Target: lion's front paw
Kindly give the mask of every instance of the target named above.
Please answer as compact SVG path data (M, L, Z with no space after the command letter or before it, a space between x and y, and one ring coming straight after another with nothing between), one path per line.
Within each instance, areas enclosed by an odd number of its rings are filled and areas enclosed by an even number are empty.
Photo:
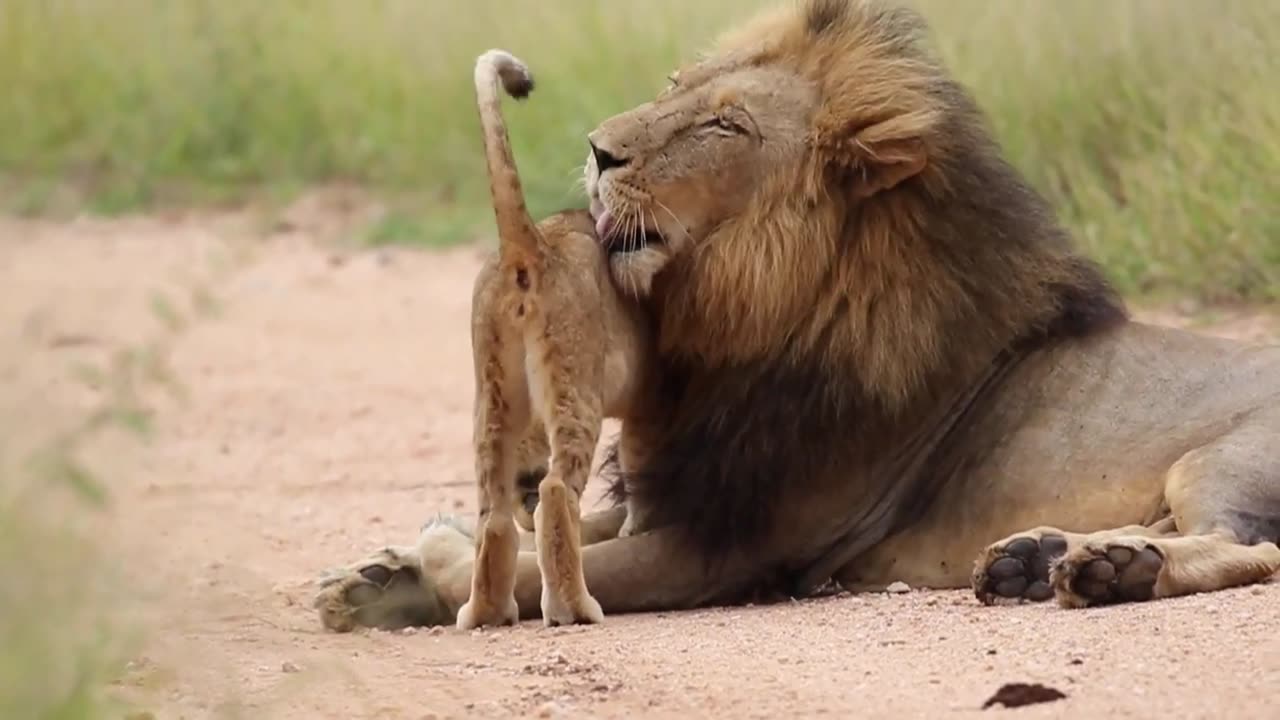
M358 627L395 629L412 626L448 625L454 622L455 615L451 608L456 607L460 599L455 599L451 605L442 594L446 570L469 557L472 540L461 519L440 516L425 525L415 547L386 547L364 559L327 572L319 580L320 586L313 603L325 628L338 632L349 632Z
M990 546L981 555L975 565L972 586L979 600L985 604L993 604L1001 599L1040 602L1050 599L1054 594L1050 582L1050 569L1053 561L1067 552L1068 542L1065 536L1052 530L1042 529L1012 536Z
M1157 581L1164 564L1164 557L1153 545L1140 538L1117 538L1105 542L1087 543L1067 553L1052 566L1051 583L1059 603L1065 607L1076 608L1125 602L1138 602L1153 599Z
M338 632L350 632L359 626L388 630L406 627L444 624L452 620L452 614L425 580L418 566L405 550L388 547L365 560L327 573L320 579L320 586L313 603L325 628Z

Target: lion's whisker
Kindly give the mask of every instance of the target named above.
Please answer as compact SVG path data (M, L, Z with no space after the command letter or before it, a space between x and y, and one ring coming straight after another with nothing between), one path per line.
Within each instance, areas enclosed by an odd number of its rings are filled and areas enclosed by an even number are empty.
M653 208L649 208L648 212L653 222L653 231L661 236L660 224Z
M627 248L627 252L634 252L639 246L639 235L640 229L639 214L636 206L632 205L628 207L628 211L626 228Z
M670 208L660 201L654 198L654 203L659 207L664 210L679 227L686 238L690 236L689 230L680 220Z

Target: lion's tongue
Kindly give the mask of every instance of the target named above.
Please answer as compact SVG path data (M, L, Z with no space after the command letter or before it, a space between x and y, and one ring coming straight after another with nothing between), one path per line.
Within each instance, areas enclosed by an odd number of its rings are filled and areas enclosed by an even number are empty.
M603 210L596 220L596 228L597 236L602 240L607 240L612 232L616 223L613 214L607 210Z

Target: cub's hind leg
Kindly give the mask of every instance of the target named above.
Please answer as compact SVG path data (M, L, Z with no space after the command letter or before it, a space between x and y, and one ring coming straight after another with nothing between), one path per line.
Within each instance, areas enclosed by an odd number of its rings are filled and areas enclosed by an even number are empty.
M488 264L477 278L472 308L472 340L475 375L475 400L473 420L473 440L479 509L476 527L476 553L470 595L457 614L457 627L467 630L484 625L508 625L517 622L519 613L515 597L516 570L520 541L516 518L517 492L516 481L518 445L527 433L531 418L522 331L517 321L517 308L507 307L500 262Z
M549 626L602 622L603 611L586 586L582 562L583 531L580 501L587 484L604 417L604 365L607 349L599 301L591 296L592 287L575 287L569 278L552 277L547 282L553 287L573 288L574 292L562 302L547 303L540 318L529 326L527 337L529 357L527 361L535 410L547 429L551 455L549 470L538 486L538 498L534 514L534 532L538 561L542 576L541 606L544 623Z
M599 423L591 420L590 399L571 398L575 391L559 392L554 412L560 416L549 423L552 448L552 468L539 485L539 501L535 510L535 543L539 565L543 577L541 606L544 623L549 626L582 623L600 623L603 619L602 607L589 592L585 580L582 562L583 531L580 502L589 474L592 456L599 433Z
M583 545L616 536L626 517L623 509L582 517L580 505L605 417L629 418L645 383L649 349L648 325L642 312L620 298L608 277L606 259L593 233L594 223L586 213L566 213L546 219L540 227L549 240L538 306L526 328L527 365L534 411L547 428L551 459L547 476L540 482L534 520L537 555L542 577L541 607L545 624L596 623L604 619L600 605L588 590L583 569Z
M1165 496L1179 536L1155 537L1090 537L1066 553L1054 566L1051 579L1058 602L1067 607L1081 607L1202 593L1264 581L1280 570L1280 494L1280 458L1273 451L1279 425L1273 412L1271 424L1261 417L1210 444L1187 453L1167 473Z

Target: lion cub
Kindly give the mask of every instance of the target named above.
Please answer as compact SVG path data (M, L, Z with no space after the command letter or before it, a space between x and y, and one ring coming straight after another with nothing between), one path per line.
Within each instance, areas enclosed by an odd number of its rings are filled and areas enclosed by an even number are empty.
M478 276L473 296L472 337L476 396L473 432L480 510L470 596L456 617L458 628L512 624L521 616L515 593L519 549L517 474L529 471L523 448L550 446L550 469L539 483L533 519L536 556L542 582L540 606L545 625L602 622L602 609L586 587L582 564L582 520L578 501L585 488L604 417L621 417L637 388L641 364L648 353L648 322L639 308L619 296L608 279L605 253L595 237L595 223L586 211L565 211L535 224L528 213L501 109L500 87L519 100L533 91L533 80L527 65L505 51L491 49L476 60L475 82L491 191L499 235L499 250Z

